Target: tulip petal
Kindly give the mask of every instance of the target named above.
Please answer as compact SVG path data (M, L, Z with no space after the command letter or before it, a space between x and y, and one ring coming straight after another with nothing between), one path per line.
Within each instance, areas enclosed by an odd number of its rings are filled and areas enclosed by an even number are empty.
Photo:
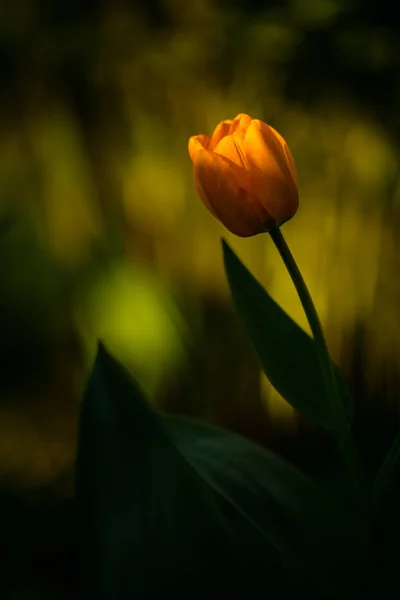
M297 171L293 157L289 148L286 142L282 136L273 127L269 126L272 131L276 136L280 142L282 146L286 159L294 181L298 188L298 178Z
M262 121L254 120L248 130L248 134L252 139L252 143L259 144L265 147L265 152L260 156L261 160L265 159L268 151L270 155L269 165L267 162L264 170L262 163L258 164L257 166L268 173L271 165L271 159L274 159L282 173L284 177L289 176L296 186L295 180L293 176L291 167L288 162L284 147L286 143L280 135L271 127Z
M195 165L197 160L198 155L202 152L208 152L202 143L202 138L207 136L200 135L198 136L194 136L189 139L189 152L193 165L194 184L197 192L208 209L217 219L218 217L214 210L207 197L204 195L203 190L196 175L196 169Z
M275 221L276 225L280 225L293 216L298 207L298 188L294 180L281 143L267 125L259 121L253 121L247 131L244 142L245 153L248 161L253 193L251 197L255 207L259 212L259 217L262 218L263 207Z
M188 149L191 160L194 162L194 158L199 151L203 149L208 149L211 141L209 137L203 134L199 135L190 137L188 145Z
M229 231L241 237L246 237L261 233L264 229L249 201L249 193L248 188L249 182L248 173L226 158L206 150L202 150L196 154L194 162L194 176L196 188L200 196L207 207L224 225Z
M194 165L193 172L195 188L198 194L206 207L211 213L215 218L219 219L219 218L214 209L212 204L210 202L208 196L205 192L199 178L199 172Z
M224 137L229 133L232 120L225 120L217 125L213 133L211 138L211 142L208 148L209 150L213 151L217 145L222 139Z
M216 145L214 152L230 160L236 165L248 169L244 146L244 132L238 131L234 133L226 136Z
M262 171L268 174L273 170L291 176L290 171L286 162L286 158L281 144L267 124L257 120L254 120L247 130L245 140L246 153L250 158L251 162Z
M244 113L240 113L240 114L236 116L234 120L231 123L229 133L231 134L239 130L244 131L249 127L253 119L248 115Z

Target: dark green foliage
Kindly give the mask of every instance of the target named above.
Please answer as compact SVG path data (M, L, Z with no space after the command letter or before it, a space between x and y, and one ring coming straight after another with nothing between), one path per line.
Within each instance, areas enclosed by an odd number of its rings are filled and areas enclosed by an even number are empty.
M180 597L218 597L235 594L239 597L251 597L263 587L271 593L286 597L301 589L329 596L334 587L334 571L360 552L362 541L362 530L337 501L300 472L273 454L234 434L194 421L159 415L150 408L141 392L119 364L100 345L98 354L82 407L76 478L77 502L84 570L91 597L110 599Z

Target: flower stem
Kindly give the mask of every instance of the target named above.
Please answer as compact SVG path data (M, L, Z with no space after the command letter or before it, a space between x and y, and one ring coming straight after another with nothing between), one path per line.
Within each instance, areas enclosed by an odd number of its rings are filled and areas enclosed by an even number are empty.
M325 384L327 396L333 427L333 431L338 447L353 483L358 487L359 480L362 472L362 466L354 442L349 422L346 416L340 395L332 361L330 356L319 318L311 296L293 256L279 228L270 231L270 235L276 246L294 284L310 326L313 336Z

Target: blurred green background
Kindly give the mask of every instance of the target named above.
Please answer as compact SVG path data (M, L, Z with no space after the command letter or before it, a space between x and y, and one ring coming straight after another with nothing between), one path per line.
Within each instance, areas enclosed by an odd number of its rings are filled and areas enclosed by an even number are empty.
M195 195L186 144L190 135L211 132L218 122L244 111L273 125L286 138L297 164L301 187L301 208L283 230L306 280L321 316L331 352L346 374L357 402L356 432L366 460L375 468L398 426L399 337L398 226L400 215L400 75L399 30L394 4L386 0L289 0L280 2L249 0L149 0L144 3L104 0L58 2L15 0L0 7L0 474L4 540L0 546L5 598L53 597L43 594L75 594L73 543L69 513L79 400L99 336L140 382L155 405L165 410L195 416L232 428L306 465L330 450L328 439L295 414L268 385L232 306L223 270L220 242L222 234L288 313L306 329L306 323L291 283L268 236L236 240L213 219Z

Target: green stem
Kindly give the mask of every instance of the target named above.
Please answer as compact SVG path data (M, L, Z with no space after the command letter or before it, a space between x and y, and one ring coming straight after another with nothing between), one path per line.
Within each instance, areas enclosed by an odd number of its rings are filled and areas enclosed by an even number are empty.
M312 331L322 372L324 378L329 406L334 427L334 432L339 450L348 469L351 479L357 486L361 473L361 463L354 442L349 423L346 417L342 401L340 396L333 365L315 306L300 271L290 250L279 228L270 231L271 237L275 244L294 284Z

